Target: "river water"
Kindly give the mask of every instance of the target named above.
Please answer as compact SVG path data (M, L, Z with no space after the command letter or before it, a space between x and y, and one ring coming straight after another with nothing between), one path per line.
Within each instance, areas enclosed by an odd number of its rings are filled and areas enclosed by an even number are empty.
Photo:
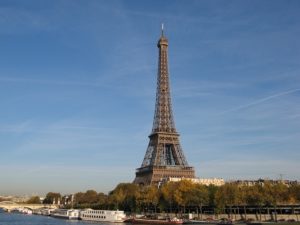
M13 213L9 213L1 212L1 209L0 212L0 225L98 225L117 225L113 223L99 223L83 221L69 220L59 219L46 216L34 215L28 215ZM125 225L125 222L124 224L121 225Z

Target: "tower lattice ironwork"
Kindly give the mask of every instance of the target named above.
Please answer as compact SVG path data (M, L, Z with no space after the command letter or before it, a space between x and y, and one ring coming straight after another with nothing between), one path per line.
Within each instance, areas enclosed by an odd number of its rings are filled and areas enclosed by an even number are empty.
M179 135L176 130L173 116L170 91L168 64L168 39L164 36L163 27L162 28L162 33L157 45L159 49L158 71L157 78L157 83L156 100L154 118L152 132L149 136L150 141L143 161L141 167L137 169L134 183L146 185L157 184L161 181L170 177L187 178L194 178L195 176L194 168L189 166L182 150L179 139Z

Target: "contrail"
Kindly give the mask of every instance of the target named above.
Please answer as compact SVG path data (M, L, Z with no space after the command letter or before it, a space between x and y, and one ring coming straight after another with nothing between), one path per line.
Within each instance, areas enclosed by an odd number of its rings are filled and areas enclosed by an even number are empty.
M271 99L286 95L300 91L300 88L296 88L298 89L295 89L279 93L263 98L247 104L241 105L237 107L224 111L218 114L218 115L222 115L227 113L236 111L250 107L267 101Z

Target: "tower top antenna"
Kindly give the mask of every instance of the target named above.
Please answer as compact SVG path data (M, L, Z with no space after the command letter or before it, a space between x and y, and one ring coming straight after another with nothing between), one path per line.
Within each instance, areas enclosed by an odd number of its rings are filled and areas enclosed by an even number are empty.
M164 34L164 24L162 22L161 27L161 35L163 38Z

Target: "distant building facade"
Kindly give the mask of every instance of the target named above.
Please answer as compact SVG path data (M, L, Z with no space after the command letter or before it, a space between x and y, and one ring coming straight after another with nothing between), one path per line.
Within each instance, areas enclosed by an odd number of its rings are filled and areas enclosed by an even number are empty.
M267 179L247 180L234 180L226 181L222 178L186 178L182 177L182 178L173 177L169 177L169 178L162 180L161 180L160 184L163 184L169 182L178 182L184 180L188 180L193 182L194 183L205 185L207 186L212 185L217 186L221 186L225 184L226 183L236 184L240 186L253 186L258 185L263 186L267 183L274 185L279 184L283 184L289 187L289 186L296 185L300 185L300 182L296 180L277 180Z
M220 178L175 178L171 177L167 179L166 182L178 182L184 180L188 180L194 183L200 184L204 185L209 186L209 185L220 186L224 185L225 183L224 179Z
M28 196L0 196L0 200L3 201L11 201L16 203L20 203L28 201L31 198Z
M287 186L295 185L300 184L300 182L296 180L284 180L278 179L280 180L264 179L259 179L257 180L234 180L226 182L228 183L232 183L237 184L241 186L252 186L259 185L264 186L266 182L272 185L281 184L283 184Z

